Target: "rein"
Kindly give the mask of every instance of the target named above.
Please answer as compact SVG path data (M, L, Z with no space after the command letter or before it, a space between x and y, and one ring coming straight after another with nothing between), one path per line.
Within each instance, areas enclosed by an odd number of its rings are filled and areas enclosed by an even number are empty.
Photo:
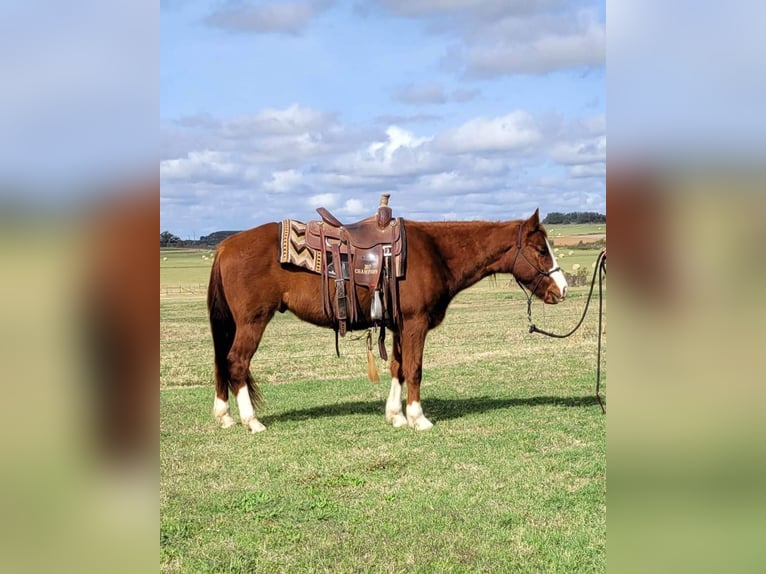
M567 338L576 332L581 326L587 313L593 293L596 277L598 274L599 282L599 309L598 332L597 373L595 396L604 414L606 413L604 405L600 396L601 359L602 339L603 295L603 278L606 272L606 249L602 249L598 256L585 306L581 317L579 321L572 330L564 334L558 334L546 331L537 327L532 321L531 309L533 289L529 295L523 285L516 279L517 284L520 286L527 298L527 312L529 324L529 333L539 333L546 336L556 338Z

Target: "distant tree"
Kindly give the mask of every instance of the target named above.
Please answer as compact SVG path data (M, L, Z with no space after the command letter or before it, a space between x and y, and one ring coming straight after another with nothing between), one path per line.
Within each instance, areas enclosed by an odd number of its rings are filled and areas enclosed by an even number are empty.
M239 232L237 231L217 231L205 236L201 236L198 243L202 246L208 246L212 247L215 246L226 238Z
M181 240L180 238L173 234L168 231L164 231L160 233L160 247L176 246Z
M544 218L543 223L546 224L560 224L565 223L565 214L558 212L551 212Z
M606 216L602 214L594 212L571 212L566 214L558 212L550 212L543 220L543 224L559 224L582 223L606 223Z

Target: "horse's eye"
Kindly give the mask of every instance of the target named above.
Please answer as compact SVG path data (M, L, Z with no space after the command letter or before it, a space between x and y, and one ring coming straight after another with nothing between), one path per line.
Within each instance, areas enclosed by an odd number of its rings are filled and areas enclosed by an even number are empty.
M547 255L547 248L545 247L540 247L542 248L538 248L538 252L543 256Z

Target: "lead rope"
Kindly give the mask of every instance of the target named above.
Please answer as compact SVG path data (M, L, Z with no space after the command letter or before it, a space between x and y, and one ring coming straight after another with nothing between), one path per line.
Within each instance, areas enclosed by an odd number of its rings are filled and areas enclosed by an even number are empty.
M603 292L602 288L603 278L606 272L606 249L602 249L597 258L593 276L591 282L589 292L582 315L578 323L572 330L565 334L558 334L549 332L539 328L532 322L531 310L532 300L532 295L527 293L523 286L518 280L516 280L527 298L527 310L528 320L530 324L529 329L529 333L538 333L555 338L567 338L576 332L582 324L587 313L593 293L596 278L597 274L599 278L599 307L598 330L597 373L595 396L604 414L606 413L604 404L600 396L601 359L602 343Z

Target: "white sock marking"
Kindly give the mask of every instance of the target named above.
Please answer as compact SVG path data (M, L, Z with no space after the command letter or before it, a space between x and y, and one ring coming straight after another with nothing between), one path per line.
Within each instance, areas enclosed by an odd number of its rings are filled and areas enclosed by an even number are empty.
M216 418L220 418L229 413L229 406L228 401L224 401L216 396L214 400L214 415Z
M243 423L247 425L255 416L254 408L250 399L249 393L246 385L244 385L237 391L237 401L239 409L240 417Z
M409 426L417 430L428 430L434 425L424 416L420 402L414 401L410 404L408 404L406 409L408 422Z
M397 377L392 378L390 392L386 404L386 420L396 428L407 425L407 421L402 412L402 407L401 398L402 386Z
M266 430L266 427L256 418L254 408L250 399L249 393L246 385L243 385L237 393L237 402L239 407L240 417L244 425L250 429L252 433L258 433Z
M221 424L222 428L228 428L235 425L236 423L230 414L228 401L224 401L216 396L214 400L214 408L213 410L214 416Z

